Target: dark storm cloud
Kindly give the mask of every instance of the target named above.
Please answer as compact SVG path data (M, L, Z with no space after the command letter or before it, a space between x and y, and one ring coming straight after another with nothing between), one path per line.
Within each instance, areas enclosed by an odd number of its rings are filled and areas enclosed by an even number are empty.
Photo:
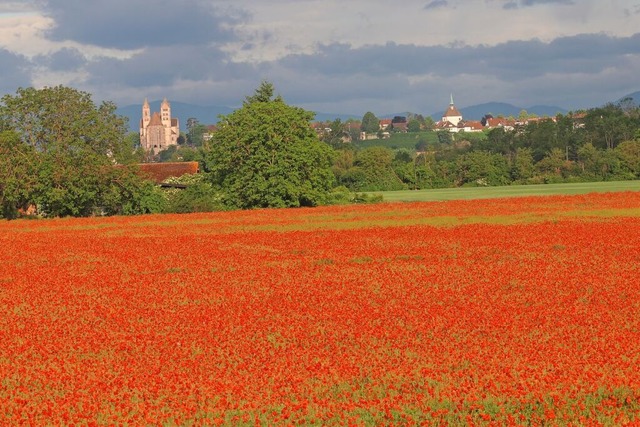
M618 38L600 34L581 35L559 38L549 43L537 40L525 41L512 41L493 46L464 46L460 47L401 45L392 43L382 46L368 46L357 48L344 44L321 45L318 53L313 55L291 55L282 59L280 66L308 74L343 75L358 74L372 76L397 75L420 75L431 74L443 77L465 74L488 75L512 81L553 73L597 73L609 67L617 67L627 62L626 55L640 55L640 33L630 37Z
M534 6L540 4L554 4L571 5L575 4L575 0L522 0L520 3L524 6Z
M80 51L74 48L63 48L49 55L41 55L33 59L39 65L45 66L53 71L74 71L79 69L87 63L87 61Z
M6 94L14 94L19 87L28 87L31 83L29 70L31 66L30 62L24 57L13 53L2 48L0 48L0 64L2 64L2 77L0 80L0 96Z
M516 9L520 7L529 7L539 5L549 4L568 5L574 5L576 1L572 0L521 0L517 1L513 0L508 0L503 6L504 9Z
M59 41L68 40L107 48L126 49L134 49L151 46L170 46L190 44L204 45L212 43L222 43L233 39L233 32L227 28L247 18L239 11L226 11L226 14L201 0L184 0L180 1L152 0L43 0L45 14L54 20L55 26L46 34L53 40Z
M425 8L427 10L440 8L449 6L448 5L448 1L446 0L433 0L424 6L424 10Z
M231 80L252 73L253 67L247 64L229 62L227 54L216 48L209 47L185 46L177 50L170 47L158 47L146 49L141 53L130 58L122 60L111 58L103 58L93 62L87 68L91 76L88 83L97 85L114 84L139 88L158 86L169 86L177 81L184 80L196 81L213 79L220 80Z

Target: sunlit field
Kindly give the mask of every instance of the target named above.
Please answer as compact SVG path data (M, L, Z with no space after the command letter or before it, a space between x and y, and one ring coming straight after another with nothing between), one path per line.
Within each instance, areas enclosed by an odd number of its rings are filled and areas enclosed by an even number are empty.
M607 192L640 191L640 181L615 181L571 183L524 185L518 185L487 187L468 187L433 189L377 192L371 194L382 194L384 200L393 202L402 201L434 201L468 199L496 198L513 197L582 194L593 192Z
M0 222L0 424L5 425L510 425L609 426L640 424L640 191L575 195L409 203L199 214Z

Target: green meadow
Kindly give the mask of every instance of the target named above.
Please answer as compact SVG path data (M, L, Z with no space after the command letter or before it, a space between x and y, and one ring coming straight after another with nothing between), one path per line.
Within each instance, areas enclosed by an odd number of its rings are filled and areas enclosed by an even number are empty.
M469 187L438 189L392 191L382 192L374 192L370 194L381 194L385 202L439 201L450 200L493 198L537 196L583 194L594 192L609 192L640 191L640 180L633 181L595 182L572 183L504 186L496 187Z

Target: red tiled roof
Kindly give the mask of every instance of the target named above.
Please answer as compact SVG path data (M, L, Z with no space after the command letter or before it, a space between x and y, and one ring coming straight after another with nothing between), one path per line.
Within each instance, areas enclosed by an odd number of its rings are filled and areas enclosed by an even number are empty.
M142 163L138 165L142 173L157 183L160 183L170 177L179 177L186 174L194 174L199 172L199 162L166 162L164 163Z
M487 125L488 127L509 126L514 126L515 124L515 120L510 120L502 117L498 117L496 118L491 118L487 119Z
M446 111L443 117L462 116L462 115L452 103Z
M155 111L152 115L151 120L150 118L149 126L160 126L162 125L162 121L160 115L160 113L156 112Z
M480 121L467 121L464 123L465 127L469 127L471 129L476 130L480 130L485 129Z
M436 128L445 129L456 128L457 126L448 121L438 121L435 126Z

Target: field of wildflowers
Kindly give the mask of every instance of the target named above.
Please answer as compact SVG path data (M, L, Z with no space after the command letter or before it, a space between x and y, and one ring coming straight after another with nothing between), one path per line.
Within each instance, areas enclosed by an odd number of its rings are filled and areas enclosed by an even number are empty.
M564 196L227 212L223 213L2 222L0 228L0 424L9 425L640 425L640 191Z

